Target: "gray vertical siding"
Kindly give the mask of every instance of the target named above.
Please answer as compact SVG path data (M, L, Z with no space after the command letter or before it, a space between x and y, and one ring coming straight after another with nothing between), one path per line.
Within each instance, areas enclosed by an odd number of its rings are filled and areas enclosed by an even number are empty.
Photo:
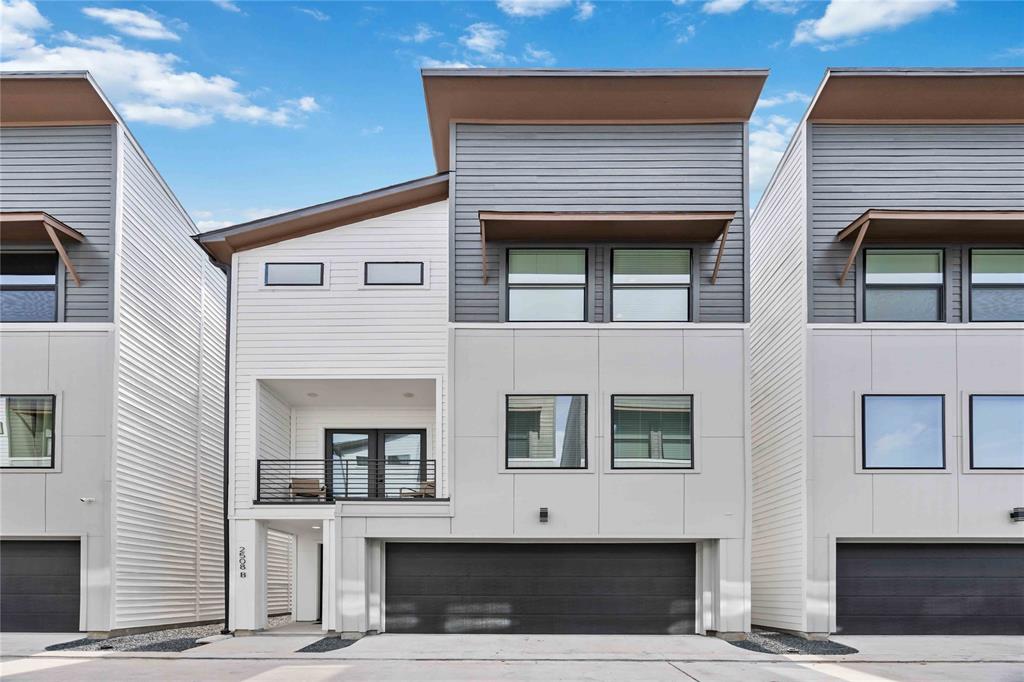
M1024 209L1024 125L867 125L813 124L810 182L812 261L812 322L856 322L856 283L862 277L859 271L840 288L838 278L849 252L850 243L835 243L835 234L867 209ZM961 320L960 268L967 250L954 245L947 249L948 272L949 321Z
M112 319L110 294L113 244L114 150L113 126L75 126L69 127L0 128L0 208L4 211L45 211L84 234L87 241L68 245L68 253L82 281L78 287L70 277L65 278L65 321L108 321Z
M716 249L708 246L701 249L699 300L694 302L702 321L744 322L744 258L746 217L744 213L743 124L655 125L507 125L457 124L455 139L454 226L454 320L492 322L499 320L499 248L489 248L489 284L482 282L478 212L482 210L527 211L735 211L717 285L710 284ZM604 299L596 301L598 315L603 314Z

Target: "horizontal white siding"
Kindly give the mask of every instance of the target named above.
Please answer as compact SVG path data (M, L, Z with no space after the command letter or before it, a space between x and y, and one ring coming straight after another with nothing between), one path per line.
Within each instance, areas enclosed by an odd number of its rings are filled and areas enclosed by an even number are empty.
M266 549L267 555L266 575L267 585L267 612L270 616L294 613L293 602L295 536L272 529L268 529Z
M806 574L806 444L807 440L806 391L806 216L805 153L803 128L799 129L752 219L751 289L752 295L751 358L752 455L753 459L752 512L752 623L759 625L804 631L804 578Z
M447 261L448 201L442 201L236 254L233 265L235 279L233 373L233 496L235 507L250 507L254 495L251 489L256 451L253 436L253 385L259 378L444 376L447 368ZM328 283L327 288L263 288L262 263L274 261L325 261ZM363 287L363 263L367 261L424 261L427 271L426 287ZM441 409L443 425L446 386L443 378ZM438 457L441 481L446 470L443 456ZM310 456L322 457L321 448Z
M259 459L289 459L291 449L291 407L263 384L259 384L258 422L257 426L258 442L257 448Z

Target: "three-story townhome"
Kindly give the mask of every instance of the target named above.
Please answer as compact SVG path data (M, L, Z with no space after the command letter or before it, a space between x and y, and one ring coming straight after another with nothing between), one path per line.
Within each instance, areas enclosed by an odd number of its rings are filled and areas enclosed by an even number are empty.
M296 617L351 636L373 631L447 633L735 633L749 630L749 510L747 136L747 122L767 74L763 71L430 70L422 74L438 175L203 235L198 239L216 259L231 266L231 627L237 631L265 628L274 578L268 563L270 535L287 532L294 540Z
M121 119L86 72L67 73L4 73L0 78L0 387L0 630L105 633L221 619L223 611L221 512L225 278L190 238L196 228Z
M753 624L812 634L1024 634L1024 508L1024 71L991 69L829 69L757 209L752 222L753 544Z

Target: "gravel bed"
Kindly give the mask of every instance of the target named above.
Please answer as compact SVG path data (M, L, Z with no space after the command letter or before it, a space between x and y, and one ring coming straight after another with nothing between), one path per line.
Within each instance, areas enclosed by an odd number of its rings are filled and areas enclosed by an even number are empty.
M298 650L297 653L319 653L333 651L344 648L352 644L357 640L343 639L339 637L325 637Z
M729 642L740 648L761 653L780 654L821 655L843 655L859 653L856 649L828 640L810 640L794 635L772 631L756 630L750 634L746 640Z
M219 634L223 626L223 622L207 625L159 630L144 633L101 639L85 638L48 646L45 650L101 651L106 650L130 652L181 652L200 645L195 640ZM274 627L286 624L292 621L291 616L281 616L268 619L268 627Z

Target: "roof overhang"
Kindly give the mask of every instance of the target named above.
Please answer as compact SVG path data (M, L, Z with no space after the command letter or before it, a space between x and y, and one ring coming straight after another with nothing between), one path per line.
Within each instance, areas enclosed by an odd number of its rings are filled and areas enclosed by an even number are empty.
M912 210L870 209L836 234L836 241L853 239L853 245L839 280L840 284L844 282L862 244L937 244L941 243L1016 244L1024 243L1024 211L1004 210Z
M245 223L195 235L194 238L216 262L229 266L233 253L252 249L319 232L443 200L448 196L448 179L447 172L427 177Z
M1024 122L1024 70L1020 69L830 69L808 113L807 120L820 123L847 123Z
M0 74L0 98L3 102L0 112L0 125L20 126L111 124L118 121L112 107L86 72L23 73L11 72Z
M620 70L496 69L423 69L422 75L435 160L439 171L449 170L449 125L454 122L499 123L558 123L562 124L744 122L749 119L768 74L768 70L684 70L662 69Z
M710 212L507 212L480 211L479 215L484 283L488 281L487 260L487 245L489 241L508 242L554 242L563 243L596 242L695 243L720 241L711 283L716 283L729 227L736 214L732 211Z
M81 281L64 247L63 241L84 242L86 236L45 212L12 212L2 211L0 215L0 244L19 243L42 243L49 242L55 249L73 280L80 286Z

